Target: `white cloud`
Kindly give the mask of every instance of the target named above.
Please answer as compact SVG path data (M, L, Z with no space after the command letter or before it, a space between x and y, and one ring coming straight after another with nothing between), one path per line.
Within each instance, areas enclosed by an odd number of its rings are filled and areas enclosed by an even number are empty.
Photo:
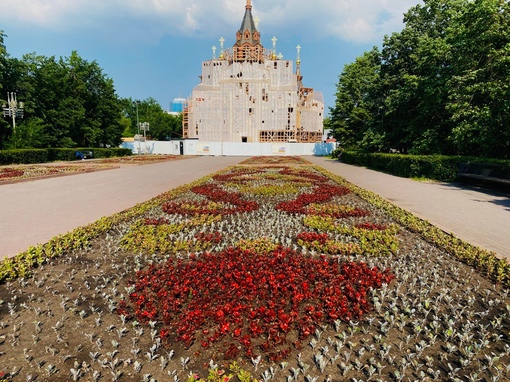
M0 4L0 24L4 30L11 23L22 23L64 32L83 29L107 34L111 39L124 37L158 41L164 34L210 36L215 39L220 35L234 34L240 24L244 11L244 4L239 0L102 0L2 0ZM353 42L365 42L381 43L383 35L401 30L403 13L421 0L280 0L252 0L253 14L261 19L260 28L263 36L286 33L305 36L309 39L319 39L330 37Z
M380 0L333 0L293 1L287 0L286 6L276 5L271 6L271 0L261 0L261 3L267 2L267 7L262 8L263 20L267 18L272 27L282 23L284 28L291 27L295 29L301 27L306 34L311 34L317 38L331 37L354 42L380 42L383 35L402 30L403 24L403 14L411 7L418 4L421 0L394 0L390 1Z

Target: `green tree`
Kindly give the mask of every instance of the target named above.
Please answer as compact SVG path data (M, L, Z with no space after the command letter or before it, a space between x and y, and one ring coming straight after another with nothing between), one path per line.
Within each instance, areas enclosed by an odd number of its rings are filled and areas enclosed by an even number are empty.
M6 49L4 43L4 38L5 34L4 34L3 30L0 30L0 104L3 104L4 97L2 96L3 92L3 81L4 83L3 74L5 71L5 63L7 54ZM0 118L0 150L2 149L5 138L6 131L7 129L7 125L3 118Z
M359 146L365 134L369 130L374 129L377 123L378 113L380 106L380 98L378 94L380 87L380 54L378 48L374 47L372 51L365 53L356 59L353 63L345 65L343 71L339 77L339 81L337 85L337 89L335 106L330 109L330 117L329 126L333 131L333 135L343 147L354 147Z
M463 13L448 39L453 48L453 64L455 71L448 84L451 89L448 108L452 113L452 119L455 123L450 140L459 152L476 155L510 158L510 2L502 0L477 0L467 2Z
M2 73L3 90L2 93L2 103L7 103L8 93L14 93L19 105L22 101L24 104L24 109L26 112L27 106L25 103L26 97L26 92L21 84L21 80L23 76L24 67L20 61L14 58L7 57L4 61L4 69ZM6 147L9 140L14 132L14 120L10 117L2 118L1 133L2 147ZM17 117L16 120L16 128L22 125L25 119Z
M4 39L5 35L3 30L0 29L0 91L3 91L3 73L5 72L7 55L6 46L5 48Z
M367 60L367 53L345 67L340 77L335 107L331 110L332 124L338 138L349 144L374 151L394 149L417 154L460 154L490 156L502 158L510 157L510 37L510 2L503 0L424 0L422 4L412 7L404 16L405 27L402 31L385 37L380 55L380 65L375 73L366 62L375 62L377 52L372 52L372 60Z
M156 140L167 140L182 137L182 115L177 116L171 115L164 111L155 98L149 98L141 101L128 98L122 100L123 116L131 121L129 128L124 130L124 136L133 136L138 133L143 134L143 131L138 131L137 121L140 123L149 122L150 129L147 135Z
M70 147L115 146L120 143L122 132L124 128L120 122L121 116L121 106L113 85L113 81L105 76L96 61L89 62L81 58L77 52L72 52L71 56L57 60L53 57L38 56L34 53L24 55L18 66L23 66L23 75L17 82L26 95L27 115L44 121L46 135L49 137L48 145L54 147Z
M18 77L16 81L25 98L25 114L26 120L33 118L38 118L43 121L45 126L44 130L48 137L47 145L51 147L67 147L73 145L65 137L69 135L69 130L64 122L60 127L58 117L59 100L64 99L64 89L62 86L62 79L65 75L64 71L59 65L54 57L45 57L34 53L24 54L20 60L13 58L13 66L17 67ZM64 145L63 142L69 142Z
M182 138L182 115L174 116L163 111L159 114L153 119L153 124L151 128L151 138L158 140L169 140L177 138Z
M450 147L447 140L452 127L450 112L446 109L449 89L448 82L451 76L452 49L446 38L452 25L454 25L464 5L466 0L425 0L423 5L418 5L410 9L404 16L405 27L401 32L385 38L382 53L382 63L383 91L385 107L385 122L384 129L387 133L388 143L391 148L423 154L446 153Z
M71 56L65 59L61 59L60 63L67 75L67 81L63 84L66 95L62 109L68 112L68 121L70 128L70 138L79 146L115 146L119 144L124 127L120 124L121 106L115 91L113 81L105 76L96 61L89 62L81 58L77 52L72 52Z
M18 125L12 134L6 146L7 149L16 149L39 148L47 147L49 138L45 131L45 124L40 118L32 118L27 121Z

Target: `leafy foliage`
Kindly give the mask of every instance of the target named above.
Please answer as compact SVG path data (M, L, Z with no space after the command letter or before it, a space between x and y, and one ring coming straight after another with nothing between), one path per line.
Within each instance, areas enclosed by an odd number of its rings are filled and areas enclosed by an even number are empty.
M404 16L405 28L400 32L385 37L381 52L374 48L345 67L339 79L335 107L331 109L331 126L337 139L347 148L360 148L371 152L395 150L405 153L485 156L506 159L510 156L510 129L507 122L510 116L510 97L508 81L510 77L510 3L499 0L426 0L421 4L413 7Z
M21 132L11 131L10 147L83 147L118 146L122 131L120 123L120 104L113 85L113 80L105 76L96 61L89 62L80 57L74 50L69 57L61 58L39 56L34 53L24 55L21 59L12 58L7 61L8 71L5 81L6 87L17 92L19 101L24 101L26 121L19 120L19 128ZM34 133L35 129L36 138L28 142L18 139L28 131ZM23 128L24 121L29 127Z
M341 156L342 162L363 166L403 177L416 178L425 178L449 182L455 180L459 171L459 167L462 163L479 162L496 164L510 166L510 161L501 159L497 159L469 156L457 156L396 154L376 153L371 153L351 151L344 151Z
M22 149L2 150L0 153L0 164L28 164L43 163L55 161L71 161L76 159L76 149L80 150L82 148L46 148L44 149ZM114 148L94 148L93 152L95 158L103 158L116 157L131 156L132 153L130 149L112 147Z
M155 99L151 98L141 101L128 98L122 100L123 117L130 121L124 132L126 136L131 136L144 133L138 129L137 123L149 122L149 130L146 134L153 139L158 140L168 140L182 137L182 115L174 116L165 112Z
M354 63L346 65L339 79L337 87L336 100L335 107L331 109L331 117L328 127L335 132L335 137L341 142L344 147L349 147L356 146L357 142L362 141L365 136L369 136L373 125L377 124L379 115L380 105L376 103L379 101L376 93L379 89L381 61L379 49L374 47L372 51L365 53L356 59ZM370 146L377 145L375 141L369 143L367 140L366 145Z
M4 44L4 34L0 30L0 91L5 92L16 92L18 101L24 103L24 119L18 118L16 122L16 130L12 128L10 119L0 118L0 149L42 148L55 147L69 148L74 147L113 147L119 145L124 134L131 136L137 133L137 121L145 121L150 123L151 135L154 139L164 140L182 136L182 118L167 114L153 98L135 104L131 99L120 99L116 93L113 79L108 77L96 61L86 61L74 50L69 57L47 57L33 53L23 55L21 59L9 57Z
M46 147L49 139L49 137L44 130L45 128L43 120L39 118L33 118L24 123L19 125L12 135L9 141L6 145L6 149L18 149L39 148Z

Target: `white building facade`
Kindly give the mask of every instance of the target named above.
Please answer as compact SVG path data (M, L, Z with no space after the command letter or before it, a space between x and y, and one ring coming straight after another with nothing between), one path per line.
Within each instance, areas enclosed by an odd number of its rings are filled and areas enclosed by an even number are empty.
M249 142L253 143L272 142L289 142L306 143L321 142L323 133L324 101L321 93L303 86L300 71L299 47L295 69L293 61L283 60L276 55L274 37L272 50L264 49L260 42L260 36L252 17L250 0L247 0L245 13L241 27L236 36L236 42L232 48L224 49L222 38L219 57L202 63L201 83L193 89L191 96L185 104L183 115L183 132L185 138L192 138L208 142Z

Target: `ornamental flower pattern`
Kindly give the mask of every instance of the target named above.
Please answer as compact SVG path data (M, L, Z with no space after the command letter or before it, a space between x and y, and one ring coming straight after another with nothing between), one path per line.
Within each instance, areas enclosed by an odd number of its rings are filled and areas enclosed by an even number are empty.
M198 343L203 351L212 348L229 360L241 355L250 358L261 355L275 362L286 359L291 352L302 347L302 342L320 327L359 319L371 310L369 291L391 282L394 277L388 269L382 271L363 262L341 261L339 255L357 255L365 253L362 243L338 242L327 233L301 232L306 226L306 217L328 218L334 226L339 220L367 218L369 211L338 203L341 197L351 193L348 188L336 184L312 169L280 166L265 166L253 167L239 166L213 176L208 182L191 188L190 192L177 200L164 202L161 206L162 216L147 218L137 223L134 236L126 235L124 242L135 243L141 248L166 254L166 262L154 264L136 274L130 287L135 290L118 306L118 313L143 323L158 322L161 339L169 344L181 342L186 349ZM253 213L270 214L275 219L290 222L301 231L279 240L264 236L246 237L234 242L225 232L213 230L224 223L234 225L254 219ZM380 228L375 224L364 222L361 226ZM218 248L215 252L200 252L212 247ZM189 239L171 239L178 234ZM270 233L271 221L264 221L266 225ZM204 223L201 227L195 223L198 218ZM266 187L270 192L257 192ZM318 254L306 253L307 248ZM276 189L292 192L272 192ZM172 253L185 255L177 258Z
M285 160L290 166L283 166L280 158L257 158L234 167L170 191L130 209L74 231L3 262L0 272L0 376L2 380L82 381L247 381L393 381L460 380L505 381L510 379L508 263L448 235L382 199L318 167L308 167L303 160ZM220 211L240 207L229 200L214 200L191 189L210 184L230 195L238 194L241 202L256 202L259 208L222 215ZM185 310L222 284L231 301L218 299L221 309L205 305L189 312L195 332L183 317ZM301 194L312 194L321 186L345 186L350 192L319 200L299 200ZM152 283L149 268L166 278L179 272L193 276L167 284L167 290ZM361 293L365 285L355 284L370 272L394 279ZM172 305L172 298L178 298L181 311L158 320L163 302ZM248 285L271 296L267 298L241 299ZM222 280L199 290L201 271ZM342 313L340 296L345 299L346 312L361 314L361 318L333 318ZM185 206L186 214L163 210L165 202ZM280 203L298 204L297 213L275 208ZM282 295L309 291L311 297L282 299ZM181 284L188 285L187 293L170 296L167 291L178 291ZM247 264L259 261L263 264L245 275ZM293 266L282 272L295 258L309 267ZM247 284L255 271L263 282ZM199 327L204 308L212 312ZM142 319L135 318L137 302ZM278 259L280 263L269 268L267 264ZM338 286L342 293L328 294ZM369 214L352 214L355 209ZM348 284L361 295L351 293ZM295 282L288 286L289 274ZM248 317L240 323L239 315Z
M334 258L323 256L314 257L301 254L280 246L274 250L265 253L237 248L230 248L215 254L207 252L198 256L192 255L188 261L170 259L165 263L151 266L138 272L133 282L134 292L118 308L118 313L128 317L133 317L142 322L157 321L163 323L159 333L166 342L180 341L188 349L196 340L206 349L218 343L227 359L235 358L241 353L249 358L262 353L274 361L284 360L293 348L300 348L303 340L324 324L334 325L336 320L348 321L360 318L372 308L369 302L370 290L391 282L394 277L388 270L383 271L362 262L341 262ZM298 339L290 343L288 336L293 331Z

